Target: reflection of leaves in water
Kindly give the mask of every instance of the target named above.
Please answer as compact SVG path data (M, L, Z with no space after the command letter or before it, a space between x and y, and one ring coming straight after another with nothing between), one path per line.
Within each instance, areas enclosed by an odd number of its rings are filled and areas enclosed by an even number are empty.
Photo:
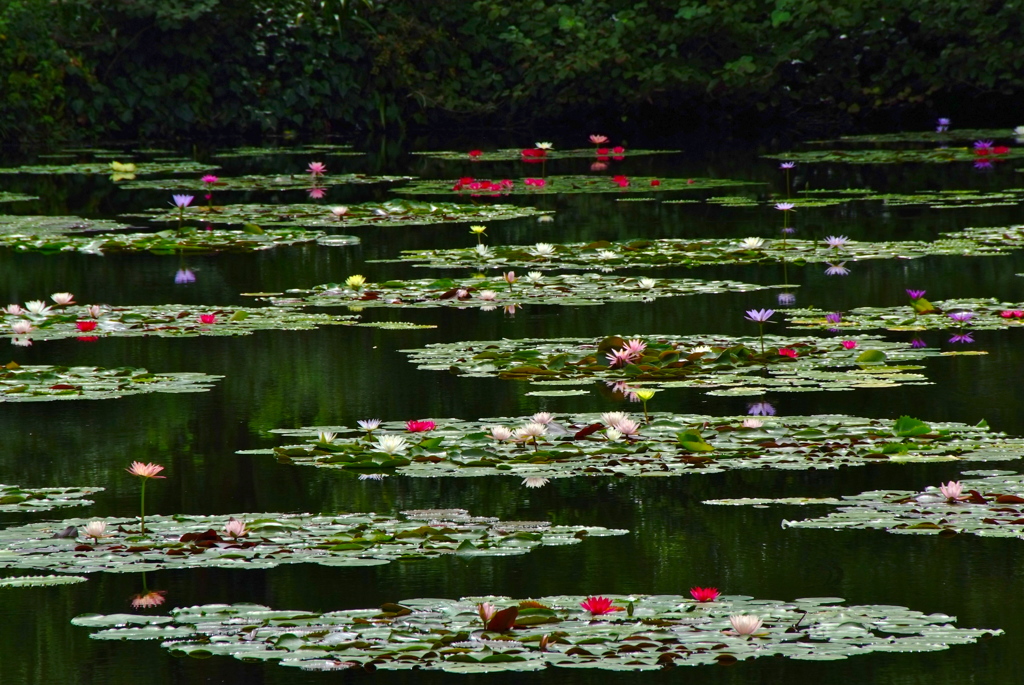
M323 284L310 289L296 289L261 297L279 306L302 305L321 306L390 307L402 308L419 307L501 307L511 303L532 304L591 305L607 302L652 301L657 298L700 294L755 291L770 287L725 280L673 279L646 279L642 285L638 278L587 274L543 275L533 280L521 279L510 292L506 281L499 276L481 278L396 280L365 284L357 291L340 283ZM494 294L492 299L482 299L480 294L489 291Z
M961 480L962 500L951 504L935 485L926 487L923 492L884 490L869 491L822 503L839 506L838 510L824 517L783 522L784 527L846 529L881 529L891 533L948 535L958 533L967 533L987 537L1024 538L1024 477L1010 471L970 471L963 474L988 477ZM792 504L788 501L765 499L758 504ZM740 500L722 500L714 503L745 504Z
M436 419L437 428L416 442L405 430L405 423L383 423L380 434L404 434L414 444L397 458L382 453L356 429L339 425L273 430L289 439L301 438L306 442L240 453L274 455L280 463L343 470L352 473L380 472L393 468L398 475L422 477L495 476L562 478L584 476L660 476L715 473L737 469L773 469L786 470L833 469L874 464L967 460L994 461L1017 459L1024 455L1024 438L1011 438L980 425L917 422L925 431L907 429L897 421L834 415L807 417L765 417L762 426L750 425L750 417L722 417L652 413L651 424L641 424L638 439L610 441L605 437L601 414L557 414L537 445L493 439L492 430L496 425L514 429L530 422L530 417L500 417L480 420ZM318 440L321 431L334 431L339 437L329 444ZM636 404L633 419L641 418Z
M453 187L457 180L419 180L395 189L396 193L411 195L473 195L494 196L507 195L580 194L589 193L627 193L696 190L729 186L764 185L758 182L713 178L665 178L645 176L627 177L628 185L622 188L608 176L565 175L561 176L545 176L545 186L526 185L522 179L516 180L512 186L494 190L475 189L465 186L455 193ZM496 182L501 179L489 179Z
M591 668L615 671L660 671L668 665L714 665L767 656L814 660L836 660L874 651L912 653L938 650L1003 633L997 629L954 629L955 617L938 613L926 614L898 606L842 605L842 598L806 598L783 602L739 595L721 596L712 602L699 603L688 597L668 595L608 595L617 611L599 617L581 609L582 596L555 596L524 600L487 596L461 599L410 599L376 608L328 612L278 611L254 604L196 606L174 610L169 616L109 615L85 614L71 620L75 625L99 630L91 635L97 639L160 639L173 655L203 658L216 654L248 660L269 660L311 671L357 668L400 670L419 668L453 673L536 672L549 667ZM730 615L752 615L764 621L753 637L731 630ZM482 602L492 602L507 620L504 633L492 620L487 631L477 613Z
M90 505L94 502L84 497L105 490L100 487L67 487L45 488L24 488L14 485L6 485L0 484L0 512L26 512L45 511L56 508Z
M122 396L154 392L198 392L210 390L213 382L223 377L221 376L185 372L154 374L140 368L124 367L107 369L95 367L19 366L13 362L5 367L0 367L0 402L11 402L118 398Z
M0 568L38 568L67 573L114 572L137 572L177 568L205 568L268 569L282 564L313 563L329 566L370 566L384 564L396 559L431 558L454 554L465 556L504 556L524 554L539 546L576 544L588 537L624 535L626 530L579 526L557 526L544 521L506 522L490 517L475 517L460 509L412 511L393 516L365 513L326 515L262 513L234 514L235 518L245 521L250 534L234 540L224 530L230 516L147 516L147 536L139 535L137 519L97 519L107 523L106 536L96 541L79 531L78 537L54 538L55 532L86 525L91 519L73 519L14 527L0 531Z
M196 220L212 223L242 224L253 223L263 226L289 226L342 227L368 225L395 226L509 219L552 213L533 208L508 205L468 205L445 202L430 203L397 200L381 203L365 203L347 206L347 213L340 217L334 215L329 206L309 204L243 204L209 208L202 206L188 207L185 212L185 220ZM178 222L177 210L160 209L151 210L142 216L154 221Z

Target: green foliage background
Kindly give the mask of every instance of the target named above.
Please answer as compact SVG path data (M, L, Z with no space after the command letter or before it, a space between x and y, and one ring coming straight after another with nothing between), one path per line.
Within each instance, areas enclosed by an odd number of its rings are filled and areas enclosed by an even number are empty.
M387 126L458 124L503 125L644 117L678 127L722 116L787 118L795 114L830 125L850 125L871 116L937 108L943 113L974 106L994 111L1021 104L1024 57L1019 3L993 0L948 0L939 4L907 0L703 0L580 0L576 2L521 0L429 3L411 0L0 0L0 138L257 134L289 130L318 134Z

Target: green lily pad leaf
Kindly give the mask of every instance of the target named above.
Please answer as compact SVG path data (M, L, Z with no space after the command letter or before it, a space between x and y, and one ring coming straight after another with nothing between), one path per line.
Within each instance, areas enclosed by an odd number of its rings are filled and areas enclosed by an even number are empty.
M176 393L185 392L200 392L210 390L214 382L223 376L183 372L154 374L140 368L124 367L108 369L96 367L23 366L12 363L0 368L0 402L12 402L119 398L128 395L156 392Z
M569 149L562 150L556 149L545 150L543 155L538 154L535 149L530 148L532 154L539 155L528 157L523 155L523 149L501 149L494 151L479 151L480 154L469 154L469 151L419 151L411 154L433 159L481 162L490 161L513 161L526 159L533 163L543 159L547 160L588 158L593 159L600 157L617 161L629 157L643 156L659 154L679 154L681 150L627 149L614 147L606 148L604 154L599 154L597 148Z
M22 576L8 577L0 579L0 588L13 588L36 587L75 584L88 581L88 578L80 576Z
M921 298L904 306L890 307L858 307L843 313L839 323L829 322L826 317L830 312L812 308L786 310L784 314L789 318L790 328L805 329L819 329L862 330L883 329L895 331L910 331L953 330L962 335L977 330L994 330L1024 328L1024 303L1003 301L996 298L960 298L931 302ZM962 318L966 315L966 320L959 320L953 316Z
M57 508L91 505L94 501L84 498L90 495L104 491L102 487L24 488L14 485L8 485L0 484L0 512L26 512L45 511Z
M858 363L873 363L884 362L886 359L886 354L882 350L870 349L862 352L857 356L856 361Z
M925 435L931 432L931 427L919 420L908 416L902 416L894 423L894 432L897 436L902 437Z
M838 140L818 141L813 142L874 143L890 143L927 142L939 144L946 144L952 141L971 141L991 139L995 140L1015 138L1017 134L1011 129L973 129L969 128L961 129L954 128L949 130L941 131L931 130L881 134L865 134L841 136Z
M265 569L284 564L311 563L334 566L379 565L395 559L432 558L449 554L520 555L540 546L574 544L590 537L627 534L627 530L555 525L542 521L519 522L472 516L463 509L407 511L395 516L368 513L327 515L260 513L237 514L232 517L246 524L246 532L236 537L225 530L230 516L147 516L145 535L140 531L138 519L94 519L106 525L97 538L86 535L87 518L14 526L0 531L0 568L37 568L60 573L137 572L164 569L208 567L239 569Z
M718 473L736 469L834 469L899 462L1000 461L1024 457L1024 438L1009 437L986 426L904 419L899 421L832 415L809 417L683 415L651 412L649 424L641 416L622 413L543 415L545 430L535 441L516 432L533 421L535 417L500 417L479 420L437 419L431 437L444 439L429 451L417 447L407 452L408 459L394 466L395 475L418 477L470 477L503 475L522 479L525 487L542 487L551 478L587 476L665 476ZM385 422L368 437L364 430L340 425L273 430L289 439L306 441L269 450L245 450L239 454L271 454L282 464L344 470L355 460L382 475L390 465L378 447L380 438L395 439L410 436L403 422ZM319 438L324 432L334 433L329 452ZM769 413L771 406L758 402L751 409ZM897 425L909 434L898 435ZM922 434L918 425L931 427ZM715 436L710 442L703 435Z
M321 187L392 183L403 182L416 178L411 176L377 176L362 174L330 174L320 175L314 183L308 173L289 174L247 175L236 177L218 177L217 182L211 185L204 184L200 177L171 179L138 180L117 184L124 189L153 189L202 193L221 191L268 191L307 190L312 186Z
M984 154L974 149L966 147L942 147L933 149L848 149L793 151L781 154L762 155L767 158L793 161L804 164L821 162L855 164L886 164L976 162L980 160L995 163L1024 156L1024 148L1004 148L1005 152L994 153L988 152Z
M419 180L395 189L396 193L407 195L437 195L492 196L603 193L626 193L698 190L728 186L763 185L756 182L714 178L659 178L646 176L624 177L595 176L573 175L549 175L542 179L526 178L517 180L505 179L483 179Z
M26 174L49 175L75 174L96 175L119 175L132 178L138 175L169 174L202 174L217 170L218 166L184 160L167 162L154 161L120 164L118 162L108 163L95 162L64 165L28 165L0 168L0 174Z
M244 158L280 155L323 156L360 156L366 154L363 152L353 151L351 145L339 144L325 144L298 145L291 147L277 147L273 146L261 147L242 146L218 151L213 155L218 158Z
M546 668L589 668L613 671L654 671L668 664L696 666L773 656L800 659L836 659L879 651L934 651L1003 634L999 629L955 628L955 617L939 613L928 614L895 605L845 605L830 598L785 602L740 596L719 596L715 601L699 603L688 597L669 595L611 596L617 606L631 606L631 616L622 611L594 615L582 609L583 596L552 596L524 602L503 597L469 597L458 600L422 599L403 601L400 615L388 610L362 609L303 614L301 618L279 617L264 606L218 604L177 609L149 624L133 625L117 615L93 639L162 639L164 647L179 655L224 655L246 660L271 660L308 670L341 670L371 666L382 670L406 670L412 667L451 673L492 673L534 671ZM752 636L739 634L731 627L730 616L751 615L762 624ZM91 628L104 618L89 615L71 620L75 624ZM478 614L485 601L497 611L486 626ZM527 617L522 623L516 616L522 611Z
M198 205L187 207L184 212L185 221L207 224L228 224L239 225L251 223L274 228L288 227L345 228L355 226L392 226L494 221L542 215L552 213L530 207L507 205L472 205L441 202L434 203L399 200L392 200L382 203L365 203L346 206L343 213L335 214L329 206L314 204L243 204L209 207ZM160 208L138 215L152 221L179 223L179 214L176 208L165 209Z
M4 191L0 191L0 203L7 202L14 202L34 200L39 200L38 196L35 196L23 194Z

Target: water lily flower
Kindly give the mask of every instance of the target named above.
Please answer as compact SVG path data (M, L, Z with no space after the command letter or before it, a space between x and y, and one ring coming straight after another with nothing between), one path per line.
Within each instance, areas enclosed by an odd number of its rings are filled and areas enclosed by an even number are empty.
M606 354L606 359L608 360L610 368L620 368L632 362L633 356L630 352L624 349L616 349L611 352Z
M590 596L579 604L584 610L589 612L593 616L603 615L619 611L623 611L625 607L619 607L613 606L613 600L602 596Z
M600 249L597 254L598 258L603 260L614 259L618 258L619 256L615 251L606 249Z
M545 436L547 433L547 426L538 422L530 422L515 430L514 436L518 439L525 439L534 438L534 439Z
M107 523L103 521L95 520L97 521L91 521L83 527L83 531L86 537L92 537L97 544L100 538L105 537L110 537L110 535L105 534Z
M779 348L779 355L787 357L792 359L796 359L798 357L798 353L794 349L788 348Z
M547 478L541 477L525 477L521 484L528 488L533 489L543 487L551 481Z
M326 167L324 163L320 162L310 162L308 165L307 172L311 174L314 178L326 173Z
M490 290L484 290L479 293L479 298L484 301L492 301L496 300L497 296L497 292Z
M175 272L174 283L177 284L186 284L195 282L196 278L195 273L188 269L180 269Z
M319 442L329 444L333 442L337 436L336 432L326 431L320 431L318 434L318 438Z
M486 226L479 225L475 225L470 227L470 233L476 235L478 239L478 245L482 236L486 230Z
M199 319L200 323L205 324L214 324L216 321L216 314L200 314Z
M181 194L172 195L173 200L173 204L178 208L182 210L189 205L194 200L194 196Z
M542 272L536 271L532 271L527 273L527 275L522 279L530 283L535 284L543 280L543 276Z
M796 163L792 161L788 161L780 163L779 169L786 170L792 169L795 167Z
M629 353L632 358L640 358L647 346L643 340L639 339L632 339L627 341L623 349Z
M657 179L653 179L649 182L652 187L656 187L661 185L661 181Z
M950 118L941 117L937 119L937 123L936 132L946 132L950 124Z
M532 254L538 257L544 258L552 256L556 250L554 245L546 243L536 243L533 247L531 251Z
M210 186L217 183L219 179L214 175L204 175L201 179L202 183L207 184L205 185Z
M649 290L654 288L656 284L656 280L652 278L639 278L638 281L638 286L643 289Z
M96 329L97 325L97 321L77 321L76 324L77 329L82 332L90 332Z
M98 318L102 315L103 311L103 307L100 305L90 305L86 307L86 313L90 316L94 318Z
M479 157L484 153L480 150L476 149L468 151L468 157L475 158Z
M601 135L593 134L589 136L589 139L592 144L599 145L606 143L608 140L607 136Z
M497 612L497 607L493 604L489 602L484 602L478 605L478 614L481 620L484 624L486 626Z
M973 147L977 150L987 150L993 147L993 140L979 140L974 142Z
M601 422L608 426L613 426L621 420L629 419L628 415L623 412L603 412L600 418Z
M347 206L333 206L330 211L335 217L340 219L348 213L349 209Z
M842 340L841 343L842 347L848 350L851 350L856 348L858 344L856 340Z
M605 436L608 441L613 443L619 441L623 439L623 433L618 430L610 427L605 430Z
M795 211L795 203L789 202L781 202L783 203L778 203L774 205L775 209L783 211Z
M966 324L974 317L974 313L969 311L958 311L949 313L948 317L959 324L963 325Z
M47 316L52 313L51 307L47 306L44 301L38 300L34 300L25 302L25 309L27 313L37 316Z
M237 538L244 536L249 532L246 527L244 519L240 520L231 516L225 526L225 530L227 535L237 540Z
M758 419L746 418L741 424L743 428L759 428L763 426L764 422Z
M436 429L436 422L429 420L410 420L406 422L406 427L409 432L428 432Z
M824 241L829 248L837 249L845 245L849 240L847 236L830 236L825 236Z
M384 435L377 438L377 449L380 451L392 456L403 452L410 446L404 437L393 435Z
M537 412L531 416L531 421L545 425L550 424L553 420L553 415L548 412Z
M345 285L350 288L354 290L358 290L365 284L366 280L364 276L357 274L348 277L345 281Z
M51 294L51 299L59 306L66 306L74 303L73 297L72 293L62 292Z
M957 481L949 481L948 483L940 485L940 491L943 497L947 499L950 503L955 503L961 495L962 491L962 484Z
M371 432L379 427L381 423L381 419L370 419L368 420L358 420L357 422L360 427L366 431Z
M512 439L514 435L513 431L507 427L503 426L493 426L490 430L490 436L491 438L500 442L505 442Z
M837 264L828 263L828 268L824 271L825 275L832 276L837 275L844 276L850 274L850 269L845 267L845 262Z
M691 587L690 592L691 596L698 602L702 603L714 601L720 594L719 589L712 587Z
M523 182L525 186L541 187L545 187L546 183L545 179L541 178L527 178Z
M767 402L758 402L748 405L748 414L758 416L774 416L776 413L774 406Z
M707 345L699 345L691 348L691 354L705 354L712 351L711 347Z
M142 479L141 485L140 516L140 532L145 535L145 487L149 479L164 479L167 477L158 475L165 467L154 463L142 463L137 461L133 461L130 468L126 469L127 472Z
M795 227L784 226L781 230L785 237L794 234L796 231Z
M777 302L779 306L790 306L796 303L796 296L791 293L779 293L777 296Z
M158 590L160 591L151 591L146 593L135 595L131 601L131 607L138 609L143 609L154 608L163 604L166 600L166 591Z
M535 142L535 148L542 150L549 150L553 149L553 144L549 142Z
M1020 310L1006 310L1000 312L999 315L1003 318L1019 318L1017 319L1024 318L1024 311Z
M774 315L775 310L769 309L763 309L757 310L751 309L753 310L747 310L745 318L748 320L759 323L764 323L769 321L770 317Z
M730 622L735 632L741 635L751 635L761 628L763 623L762 619L754 615L746 615L736 614L729 617Z
M910 289L906 289L907 294L911 300L917 300L923 298L927 291L925 290Z
M757 237L747 237L738 244L741 249L750 250L760 249L764 244L764 239Z
M20 320L11 324L11 327L14 334L23 335L28 333L34 329L30 321Z
M12 315L20 315L23 311L20 305L16 304L9 304L2 310L6 313Z

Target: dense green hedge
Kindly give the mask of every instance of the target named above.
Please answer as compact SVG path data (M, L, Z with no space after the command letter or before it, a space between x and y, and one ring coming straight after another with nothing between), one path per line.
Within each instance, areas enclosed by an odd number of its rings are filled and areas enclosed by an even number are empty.
M88 135L143 136L301 131L315 133L407 124L495 124L674 115L676 124L745 112L816 117L840 124L901 109L1020 103L1024 87L1024 44L1019 3L973 0L922 3L918 0L742 0L670 1L580 0L560 3L543 0L432 2L409 0L0 0L0 136Z

